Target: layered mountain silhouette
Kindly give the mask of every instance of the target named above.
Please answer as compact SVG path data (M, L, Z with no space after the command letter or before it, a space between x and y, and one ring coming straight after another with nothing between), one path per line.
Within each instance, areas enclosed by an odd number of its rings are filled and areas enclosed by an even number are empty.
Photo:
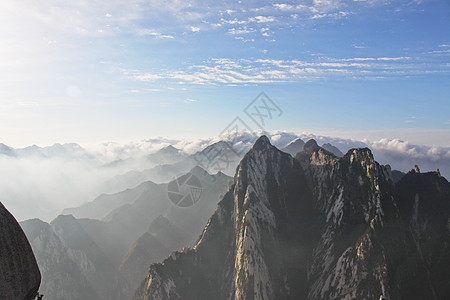
M228 142L220 141L210 145L199 151L189 156L184 156L180 161L172 163L162 163L155 166L141 171L129 171L124 174L116 176L107 183L111 186L116 186L127 187L137 185L145 181L162 182L168 182L175 176L187 172L196 166L198 166L210 173L214 173L221 172L227 174L234 174L236 167L246 150L242 153L236 151Z
M243 158L237 169L232 186L222 199L194 246L172 254L161 263L153 264L148 274L137 290L133 299L395 299L450 299L450 273L446 270L450 264L450 237L448 224L450 217L450 183L437 172L421 173L416 170L405 175L395 184L390 167L377 164L369 148L351 149L342 157L334 156L332 149L325 150L309 140L295 158L273 147L264 135Z
M126 294L129 299L147 273L151 262L161 261L173 251L181 249L191 243L191 235L175 225L164 216L160 215L152 221L147 231L137 239L125 256L119 268L119 272L128 283Z
M161 260L172 252L194 244L221 197L227 190L231 182L231 178L221 173L211 175L199 167L195 167L188 174L197 178L201 184L202 196L192 208L181 208L174 205L168 197L168 184L156 184L152 182L145 182L133 189L129 189L116 194L103 195L77 209L71 209L79 218L69 215L60 215L49 224L37 219L28 220L21 223L34 251L43 275L41 291L48 299L129 299L147 272L150 264ZM92 217L97 219L85 218Z

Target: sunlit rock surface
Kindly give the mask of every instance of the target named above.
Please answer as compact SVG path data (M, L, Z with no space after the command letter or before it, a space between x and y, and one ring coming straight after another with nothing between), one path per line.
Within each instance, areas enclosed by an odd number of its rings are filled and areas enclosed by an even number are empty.
M449 281L450 275L446 269L449 265L450 183L436 172L426 173L409 172L395 185L390 168L377 164L369 148L351 149L341 158L320 147L312 140L307 142L295 159L272 146L266 137L261 137L239 165L233 184L218 206L195 246L172 254L162 263L152 265L148 274L135 293L134 299L415 299L450 299Z

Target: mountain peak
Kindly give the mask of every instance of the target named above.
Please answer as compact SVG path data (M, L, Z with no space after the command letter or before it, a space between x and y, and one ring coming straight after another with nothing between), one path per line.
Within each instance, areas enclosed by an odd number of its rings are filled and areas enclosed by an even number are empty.
M309 139L305 144L303 148L303 152L304 151L308 153L311 153L320 148L317 143L314 139Z
M351 149L346 153L344 157L350 157L350 162L357 161L371 161L371 162L375 161L372 152L369 148L355 148Z
M59 214L52 222L52 223L57 222L65 222L63 223L70 222L76 222L76 218L71 214Z
M324 149L338 157L342 157L344 155L338 148L334 146L329 143L325 143L327 144L323 144L322 147Z
M159 150L159 152L179 152L179 149L178 149L171 145L167 145L169 146L164 147Z
M297 139L291 142L285 147L281 150L288 153L294 156L298 153L302 151L305 144L305 143L302 139L298 138Z
M258 138L258 139L255 143L252 149L257 150L261 150L266 149L270 146L272 146L270 142L270 141L266 135L262 135L262 136Z

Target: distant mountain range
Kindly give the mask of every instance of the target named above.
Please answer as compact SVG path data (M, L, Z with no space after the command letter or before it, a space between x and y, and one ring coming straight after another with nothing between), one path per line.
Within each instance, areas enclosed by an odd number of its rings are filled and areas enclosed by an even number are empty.
M156 184L152 182L145 182L133 189L129 189L116 194L103 195L80 207L66 210L71 215L60 215L49 224L38 219L28 220L20 223L26 234L35 254L42 273L41 293L50 299L129 299L147 272L151 263L161 260L172 252L193 245L209 217L213 213L220 198L226 191L231 183L231 178L221 173L211 175L199 167L195 167L188 174L195 176L201 184L202 194L197 203L189 208L180 208L171 203L168 197L167 184Z
M34 218L20 223L32 247L42 274L40 292L50 299L287 299L402 298L442 299L450 295L447 284L450 279L445 268L450 262L449 252L450 185L439 172L420 173L418 167L406 174L377 163L368 148L351 149L345 154L329 143L318 144L315 140L294 139L279 150L263 135L249 150L242 144L238 150L221 140L189 156L170 145L151 155L155 160L170 162L144 171L136 171L128 178L116 177L110 182L118 188L123 184L133 186L117 193L103 194L78 207L65 209L64 213L49 223ZM177 206L169 196L174 183L187 176L198 179L197 194L200 198L188 208ZM236 170L234 179L215 169L223 163L229 172ZM2 146L0 151L10 152L14 160L18 157L12 148ZM34 148L25 152L41 156L44 151ZM155 183L147 179L160 176L166 183ZM215 170L212 175L199 165Z
M173 253L161 263L152 264L148 274L137 290L133 299L375 299L450 299L448 267L450 263L450 235L448 223L450 219L450 183L438 172L422 173L416 168L405 175L399 173L395 183L390 167L378 164L368 148L351 149L342 158L332 154L333 148L325 149L312 140L303 145L303 151L293 157L271 145L267 137L261 137L244 157L237 168L233 184L219 203L217 209L208 222L196 244L191 248Z
M100 194L113 194L138 185L146 181L158 183L167 182L175 176L187 172L197 165L211 173L222 172L230 176L234 175L236 167L243 156L251 147L261 132L242 132L224 140L208 139L193 141L171 140L160 138L145 140L128 144L106 143L94 148L87 150L76 144L57 144L46 147L33 146L16 149L0 143L0 177L6 178L0 182L0 193L3 201L19 220L23 220L36 217L49 221L55 218L64 208L77 206L89 202ZM417 164L424 170L434 170L438 167L443 176L450 177L450 149L443 147L413 145L403 141L383 139L377 142L359 141L285 132L267 132L268 137L277 148L294 155L302 150L302 145L313 137L321 147L338 156L352 148L370 147L377 160L384 164L390 163L392 168L405 172L413 165Z

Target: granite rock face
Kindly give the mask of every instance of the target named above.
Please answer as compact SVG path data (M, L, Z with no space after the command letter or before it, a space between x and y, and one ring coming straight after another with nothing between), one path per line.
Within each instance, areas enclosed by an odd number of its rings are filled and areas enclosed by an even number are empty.
M410 172L395 184L389 168L376 163L369 148L350 149L343 157L339 157L320 147L312 140L306 143L302 152L293 157L274 148L265 137L261 137L240 163L230 189L219 204L195 246L173 254L162 263L152 265L148 274L135 293L134 299L152 300L175 299L251 299L256 300L293 299L450 299L448 267L450 263L450 183L436 172L424 173Z
M16 300L29 299L34 299L39 288L41 280L41 275L35 257L28 241L18 222L0 202L0 299Z

